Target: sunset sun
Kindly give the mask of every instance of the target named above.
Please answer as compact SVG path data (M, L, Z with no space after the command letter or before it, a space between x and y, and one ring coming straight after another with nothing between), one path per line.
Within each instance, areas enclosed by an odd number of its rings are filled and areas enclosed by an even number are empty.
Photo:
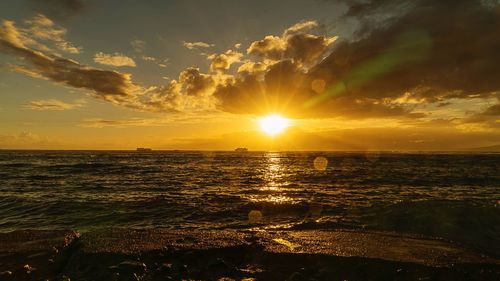
M262 131L267 134L271 136L274 136L279 134L283 132L286 128L290 126L290 120L281 116L277 114L272 114L260 118L259 117L258 122Z

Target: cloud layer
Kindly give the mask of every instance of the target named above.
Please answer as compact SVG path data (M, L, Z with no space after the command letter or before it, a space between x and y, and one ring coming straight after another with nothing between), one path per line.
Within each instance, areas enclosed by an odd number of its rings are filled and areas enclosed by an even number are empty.
M12 70L72 87L89 90L92 96L123 106L139 110L157 112L184 111L222 111L240 114L264 114L276 111L296 118L378 118L423 119L432 117L428 107L449 107L452 100L486 100L498 98L500 90L500 51L500 16L497 5L484 5L485 1L445 1L355 1L344 17L359 20L361 27L353 38L338 38L334 35L323 34L317 21L302 21L287 28L280 34L270 34L243 47L237 43L234 49L207 55L210 67L205 71L196 67L190 67L180 72L178 77L165 85L145 87L133 82L129 74L92 68L59 55L56 50L72 53L79 49L64 39L66 31L41 15L25 22L20 29L13 21L3 21L0 33L0 49L21 59L22 63L9 66ZM132 59L120 53L112 54L98 53L94 58L97 63L115 66L136 66ZM490 126L498 120L498 105L493 105L483 112L475 112L475 120L488 119ZM209 48L215 45L203 42L182 42L187 49ZM136 39L132 44L138 53L144 52L145 42ZM54 49L44 44L44 40L54 43ZM143 56L143 60L153 61L153 57Z
M85 105L85 101L81 100L76 101L73 103L69 103L54 99L49 99L45 100L37 100L31 101L25 104L24 108L28 109L37 110L47 110L60 111L69 110L82 107Z

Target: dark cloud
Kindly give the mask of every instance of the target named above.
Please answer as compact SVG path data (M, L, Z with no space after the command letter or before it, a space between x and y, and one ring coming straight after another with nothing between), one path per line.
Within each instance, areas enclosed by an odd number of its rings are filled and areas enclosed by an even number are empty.
M84 12L88 5L88 1L82 0L29 0L33 6L33 9L39 12L47 15L51 18L59 20L64 20L68 18Z
M315 28L318 24L314 21L306 21L294 25L284 31L284 33L280 36L267 35L264 39L253 42L247 50L247 53L251 55L255 55L263 59L276 60L291 60L295 63L302 66L308 66L314 63L326 52L328 48L336 39L336 37L328 37L315 35L307 33L310 29Z
M362 30L361 40L353 42L343 42L336 46L335 51L317 67L316 72L325 73L329 80L343 79L351 95L366 96L374 98L388 98L397 97L407 92L432 102L452 98L470 97L472 95L489 96L500 89L500 68L497 64L500 60L500 18L496 10L477 1L468 0L438 1L421 0L413 2L413 7L395 22L376 30ZM386 57L387 61L381 60L379 65L374 64L373 67L391 67L387 72L369 77L362 84L352 79L357 69L369 64L378 58ZM362 17L371 11L399 2L387 1L373 1L352 7L348 15ZM396 44L389 42L399 40ZM416 54L420 55L412 58Z
M390 8L401 7L399 8L409 5L409 3L418 1L420 0L415 1L399 0L401 1L389 0L380 0L372 1L374 0L362 1L357 1L353 0L351 1L346 1L349 7L346 16L365 17L383 12L387 12L387 10L394 10Z
M381 18L390 18L373 27L360 29L355 40L343 40L336 43L331 52L326 48L315 49L317 39L304 41L304 38L320 38L302 31L286 37L268 36L251 44L248 52L264 59L259 63L267 63L265 70L251 71L257 62L253 62L241 72L244 76L237 79L235 84L217 88L216 96L221 100L221 108L235 112L259 112L269 110L283 110L297 116L322 117L349 116L353 118L395 116L423 117L422 113L411 113L416 105L401 100L412 100L421 103L445 102L453 98L489 98L497 96L500 89L500 51L500 15L493 6L483 5L481 1L462 0L454 1L391 1L368 1L352 6L347 16L356 17L361 21L373 22L377 15ZM327 57L309 68L303 68L304 56L313 58ZM398 14L388 16L386 7L393 7L387 10ZM249 104L255 104L255 110L248 108Z
M91 90L94 96L109 101L130 106L131 97L138 87L131 82L129 75L124 74L113 71L109 71L90 68L75 61L52 55L28 48L25 44L25 38L21 37L13 22L4 21L0 29L0 50L10 53L17 57L22 59L28 65L13 65L12 69L35 77L50 80L68 86L76 88Z
M497 117L500 116L500 104L496 104L487 108L482 114L486 116L493 116Z
M278 112L291 117L302 118L310 117L315 118L339 117L360 118L405 116L422 117L422 114L412 114L409 109L397 104L389 104L366 98L353 99L347 96L326 100L312 109L305 106L308 102L318 96L314 86L316 81L309 75L301 71L299 67L290 60L285 60L270 66L262 77L258 75L244 75L234 82L219 86L214 94L221 102L219 106L223 110L235 113L257 114L261 115L273 112Z

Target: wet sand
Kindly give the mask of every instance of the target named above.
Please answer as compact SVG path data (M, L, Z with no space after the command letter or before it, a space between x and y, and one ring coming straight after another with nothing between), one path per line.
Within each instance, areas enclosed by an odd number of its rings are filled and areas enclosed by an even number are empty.
M477 253L446 241L387 233L343 231L244 232L228 231L177 231L157 229L145 230L117 229L107 229L80 234L72 231L18 231L0 234L0 280L191 280L385 280L500 280L500 261Z

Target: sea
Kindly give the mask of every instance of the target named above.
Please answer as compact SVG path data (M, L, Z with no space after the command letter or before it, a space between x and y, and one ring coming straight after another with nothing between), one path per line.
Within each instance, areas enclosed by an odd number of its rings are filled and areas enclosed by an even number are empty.
M443 239L495 257L500 257L500 154L436 153L292 152L153 151L149 152L121 151L21 151L1 150L0 155L0 232L33 229L47 230L71 229L83 232L103 228L151 228L249 231L340 230L372 231Z

